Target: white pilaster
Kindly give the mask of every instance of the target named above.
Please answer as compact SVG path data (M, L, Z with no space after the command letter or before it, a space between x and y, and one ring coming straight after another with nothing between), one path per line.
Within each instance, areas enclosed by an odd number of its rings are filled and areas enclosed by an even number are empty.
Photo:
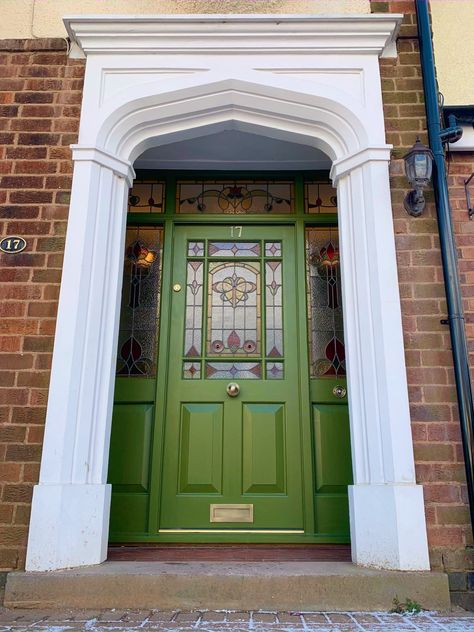
M333 169L333 178L337 181L345 330L354 484L349 491L353 561L358 564L401 570L429 570L429 562L422 488L416 484L408 399L401 316L388 172L388 150L385 155L372 156L339 175L337 164Z
M37 571L79 565L99 563L105 559L108 530L110 491L106 481L114 382L114 368L122 274L121 270L125 224L125 205L131 174L129 165L103 152L89 148L74 148L75 165L56 331L46 424L39 484L34 489L27 556L26 569Z

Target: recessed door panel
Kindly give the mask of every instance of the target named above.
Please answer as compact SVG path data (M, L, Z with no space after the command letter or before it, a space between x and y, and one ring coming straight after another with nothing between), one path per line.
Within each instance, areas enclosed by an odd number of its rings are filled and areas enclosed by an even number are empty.
M181 431L179 455L180 467L180 480L179 491L186 494L213 493L220 494L222 487L222 434L223 408L221 404L195 403L186 403L181 406Z
M352 479L348 412L347 406L335 404L319 404L313 406L315 437L316 469L316 492L344 492Z
M114 422L111 435L111 452L114 457L110 459L109 468L109 481L117 492L148 492L149 483L150 447L154 408L153 404L115 404L114 409Z
M264 494L285 493L286 484L285 451L285 405L281 403L263 404L243 404L243 493L255 493Z

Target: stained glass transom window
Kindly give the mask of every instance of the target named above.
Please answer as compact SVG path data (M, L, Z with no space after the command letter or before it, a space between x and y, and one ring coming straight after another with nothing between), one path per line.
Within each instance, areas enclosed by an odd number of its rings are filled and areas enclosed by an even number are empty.
M129 191L128 204L128 213L160 213L164 212L164 205L165 185L164 181L160 181L149 179L135 179L132 189Z
M183 378L188 379L263 379L284 379L282 242L278 241L268 242L257 240L250 242L235 240L188 241L187 248L186 313L183 356Z
M306 228L306 237L307 298L310 341L310 371L311 377L338 377L346 374L341 287L339 247L338 233L336 228Z
M160 296L163 229L158 227L135 226L127 228L125 250L122 297L117 360L117 376L126 377L155 377L156 373Z
M257 180L207 180L203 181L177 181L176 213L232 214L283 214L294 213L294 185L292 181Z
M330 213L337 213L337 192L330 182L314 182L305 182L305 213L313 214Z

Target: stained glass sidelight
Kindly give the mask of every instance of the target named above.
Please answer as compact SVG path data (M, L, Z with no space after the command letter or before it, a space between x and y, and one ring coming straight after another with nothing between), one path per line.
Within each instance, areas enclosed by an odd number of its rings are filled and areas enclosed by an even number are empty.
M125 377L156 377L157 342L159 315L163 229L158 227L135 226L127 228L126 237L122 297L117 362L117 375Z
M164 199L165 185L164 181L160 181L149 179L136 179L129 193L128 204L128 213L162 213L164 209Z
M260 321L261 317L260 276L260 262L218 262L210 261L209 266L208 315L208 326L207 355L251 356L260 354Z
M333 188L332 184L326 181L316 182L318 181L305 182L305 213L315 214L326 213L337 213L337 192L335 188Z
M233 214L277 214L294 213L294 184L290 181L256 180L207 180L203 181L177 181L176 213L180 213Z
M334 377L346 375L343 329L339 249L337 228L306 228L306 237L307 297L310 340L310 369L311 377Z
M266 355L273 358L283 356L283 321L282 282L282 261L267 261L265 265L265 292L266 314Z

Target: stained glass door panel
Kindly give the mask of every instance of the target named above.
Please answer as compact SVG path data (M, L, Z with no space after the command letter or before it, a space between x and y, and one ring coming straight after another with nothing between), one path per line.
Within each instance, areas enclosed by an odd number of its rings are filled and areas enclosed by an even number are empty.
M255 533L276 531L293 534L303 532L303 517L301 458L301 413L298 392L298 348L294 341L297 314L294 228L242 226L239 239L234 239L232 226L181 226L177 227L174 244L172 310L163 472L160 520L160 533L220 533L227 530ZM235 384L240 390L236 396L229 395L228 384Z

